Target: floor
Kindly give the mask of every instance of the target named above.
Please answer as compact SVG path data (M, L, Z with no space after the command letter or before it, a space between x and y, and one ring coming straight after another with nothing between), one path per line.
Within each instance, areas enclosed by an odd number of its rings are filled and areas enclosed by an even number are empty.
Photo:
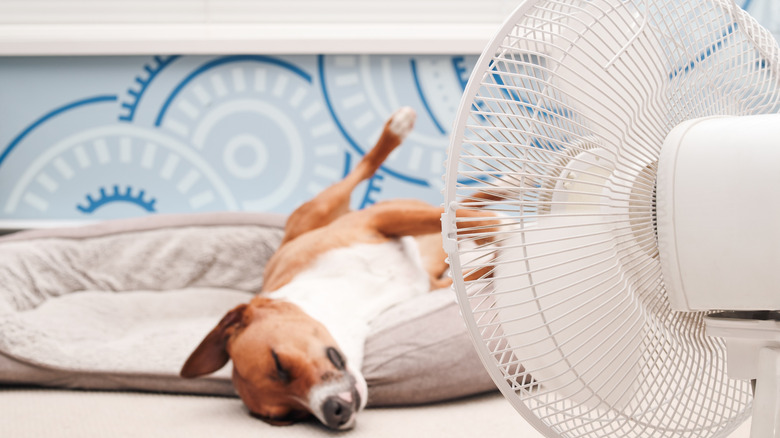
M0 436L20 438L47 437L65 438L74 437L85 438L126 437L163 438L185 436L189 438L228 436L232 438L253 437L272 438L276 436L286 438L311 437L386 438L484 437L497 438L542 438L541 434L534 429L497 393L447 403L417 407L370 409L361 413L357 427L350 432L335 433L324 430L320 425L312 422L285 427L272 427L247 415L238 399L230 398L194 396L179 396L133 393L24 389L0 389ZM728 438L749 438L749 423L745 423Z

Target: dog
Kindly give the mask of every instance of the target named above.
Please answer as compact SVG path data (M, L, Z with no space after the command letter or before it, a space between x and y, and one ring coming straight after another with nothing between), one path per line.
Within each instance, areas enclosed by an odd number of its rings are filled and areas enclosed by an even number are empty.
M236 391L252 415L274 425L285 425L313 416L330 429L348 430L355 425L356 414L365 407L368 398L366 382L360 371L363 358L363 345L372 319L384 310L415 295L451 284L451 279L442 277L447 268L441 238L441 209L417 200L392 200L379 202L362 210L349 210L350 195L359 183L373 176L388 156L413 128L416 116L412 108L402 108L390 116L376 144L345 177L296 209L287 219L282 243L265 267L262 291L249 302L229 311L194 350L181 369L181 377L190 378L211 374L233 360L232 380ZM465 210L458 215L480 216L476 211Z

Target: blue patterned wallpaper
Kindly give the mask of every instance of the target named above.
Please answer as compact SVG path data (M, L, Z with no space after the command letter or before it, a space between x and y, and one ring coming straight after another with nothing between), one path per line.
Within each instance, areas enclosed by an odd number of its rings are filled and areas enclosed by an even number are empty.
M217 56L5 58L0 66L0 217L7 219L76 219L125 217L157 213L244 210L287 213L328 185L341 178L377 138L386 118L397 108L410 105L419 113L415 130L375 177L354 193L353 205L356 209L386 198L414 197L441 204L442 175L450 127L464 87L477 56Z

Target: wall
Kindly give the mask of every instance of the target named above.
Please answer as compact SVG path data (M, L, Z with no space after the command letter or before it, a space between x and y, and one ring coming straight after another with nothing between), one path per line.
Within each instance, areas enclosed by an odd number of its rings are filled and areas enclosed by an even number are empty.
M460 96L477 57L469 48L470 55L269 55L241 54L166 56L25 56L0 57L0 220L58 219L75 220L125 217L159 213L241 210L287 213L347 172L364 151L372 146L385 119L398 107L407 105L417 109L418 121L413 134L373 180L361 186L353 198L353 207L360 208L382 199L411 196L439 205L448 136ZM780 36L780 3L775 0L742 0L741 4L775 34ZM3 41L4 30L15 27L0 25L0 54L20 53L18 40ZM48 44L29 46L50 49L58 38L49 38ZM455 44L444 44L450 53ZM496 0L498 6L513 2ZM487 23L493 16L480 19Z
M448 134L460 96L477 56L362 56L354 55L288 56L231 55L225 56L37 57L6 58L0 69L2 89L0 112L0 210L4 218L56 218L63 219L110 218L158 213L225 210L251 210L287 213L323 188L342 177L377 137L385 120L397 107L409 105L419 113L415 131L375 178L358 190L352 202L356 209L388 197L414 196L438 205Z

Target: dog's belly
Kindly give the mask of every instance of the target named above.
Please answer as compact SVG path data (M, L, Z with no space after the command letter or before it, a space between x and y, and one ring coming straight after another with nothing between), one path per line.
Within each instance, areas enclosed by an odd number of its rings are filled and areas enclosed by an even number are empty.
M368 333L370 321L380 313L390 307L413 296L427 292L429 288L428 273L424 270L416 242L409 236L400 239L378 244L360 244L336 249L320 255L310 267L295 277L291 282L279 289L269 293L269 297L291 301L300 307L311 316L324 324L347 357L352 369L359 370L363 360L363 345Z

